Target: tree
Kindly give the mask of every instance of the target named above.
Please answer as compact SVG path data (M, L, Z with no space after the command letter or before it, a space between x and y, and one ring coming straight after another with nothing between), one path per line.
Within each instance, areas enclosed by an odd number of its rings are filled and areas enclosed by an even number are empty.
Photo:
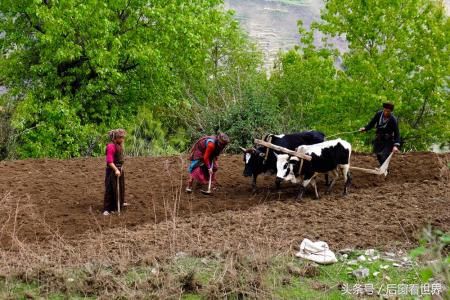
M130 124L142 105L153 110L156 117L164 118L164 112L177 109L188 93L198 94L205 89L206 79L210 76L208 62L211 58L210 54L216 41L223 36L220 26L230 21L230 17L222 11L219 0L200 0L192 1L158 0L149 2L144 0L60 0L6 0L0 2L0 39L0 79L4 81L9 90L9 98L16 107L12 123L19 134L17 149L19 156L57 156L68 157L80 155L88 148L93 135L106 132L106 128Z
M349 51L343 55L344 72L340 72L338 87L334 94L346 102L347 117L359 119L361 115L367 120L374 111L379 108L383 100L393 101L396 106L395 111L399 119L402 133L408 149L426 149L432 143L450 140L450 104L448 92L450 45L449 33L450 29L450 22L442 2L433 0L369 0L361 1L353 0L347 1L327 0L319 22L313 27L332 36L343 35L348 42Z
M276 61L274 71L271 75L271 80L272 92L278 100L285 128L289 131L298 131L308 129L327 129L327 123L319 114L327 115L329 109L323 106L324 99L330 92L335 84L335 80L336 70L334 64L336 57L336 52L325 48L317 48L314 44L313 33L305 30L300 20L298 24L301 37L300 45L284 53L281 53Z

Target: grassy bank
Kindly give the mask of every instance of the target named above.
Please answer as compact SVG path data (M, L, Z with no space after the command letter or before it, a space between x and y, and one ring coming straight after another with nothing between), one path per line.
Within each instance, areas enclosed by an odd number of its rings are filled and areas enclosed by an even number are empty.
M49 270L41 270L9 276L3 276L0 280L0 299L38 299L42 297L50 299L99 299L138 299L161 298L204 299L224 298L237 299L250 298L269 299L352 299L358 296L377 296L388 293L388 287L395 288L399 296L406 299L413 298L410 290L401 295L401 286L419 285L419 294L421 286L428 282L428 268L414 259L409 260L408 266L396 266L395 260L375 254L373 259L358 250L339 257L339 262L333 265L321 266L290 256L279 256L265 257L258 255L244 257L232 254L207 257L194 257L181 253L169 260L147 264L140 264L124 267L117 266L91 265L73 269ZM352 275L352 270L366 267L369 271L369 277L359 279ZM361 262L361 256L365 256L366 260Z

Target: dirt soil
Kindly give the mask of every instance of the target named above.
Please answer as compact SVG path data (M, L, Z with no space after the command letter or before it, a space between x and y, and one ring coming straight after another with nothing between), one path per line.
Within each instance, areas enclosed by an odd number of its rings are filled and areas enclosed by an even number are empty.
M342 197L343 183L341 178L330 195L326 195L322 176L318 184L322 199L314 201L312 189L308 190L302 201L295 201L297 186L285 183L279 192L274 188L274 177L258 177L258 192L254 195L251 191L250 178L243 177L243 157L239 155L224 155L220 157L220 169L218 174L219 188L212 196L202 195L197 188L192 195L184 193L187 161L181 156L151 158L128 158L125 163L126 181L126 199L130 206L119 216L101 216L105 167L104 158L95 158L64 160L32 160L0 162L0 248L6 250L16 241L44 245L58 238L74 245L90 243L92 238L122 237L125 243L136 246L134 251L177 251L181 248L188 251L207 253L211 251L246 247L250 244L270 246L280 249L294 247L305 237L327 241L332 248L357 247L413 247L417 242L421 229L428 224L450 231L449 155L419 152L395 155L392 161L388 178L353 171L353 185L348 196ZM353 154L352 165L362 167L374 167L376 163L373 156L364 154Z

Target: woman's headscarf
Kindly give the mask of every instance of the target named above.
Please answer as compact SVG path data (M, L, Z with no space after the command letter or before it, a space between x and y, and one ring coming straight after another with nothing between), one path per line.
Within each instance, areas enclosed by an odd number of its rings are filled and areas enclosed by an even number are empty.
M110 140L113 141L117 138L124 137L126 136L126 131L123 129L114 129L110 131L109 131L108 135L109 135Z

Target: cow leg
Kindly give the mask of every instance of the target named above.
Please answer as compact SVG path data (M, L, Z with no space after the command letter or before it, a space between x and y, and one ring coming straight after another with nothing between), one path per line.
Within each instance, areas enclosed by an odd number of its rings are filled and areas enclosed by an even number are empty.
M275 185L277 190L279 190L281 185L282 180L278 180L278 178L276 178L275 181Z
M330 184L329 180L329 176L327 172L325 175L325 186L329 186Z
M317 188L317 184L315 179L313 179L311 180L311 184L314 188L315 194L317 201L319 198L319 196Z
M257 189L256 185L257 175L253 175L252 178L252 192L255 193L256 193Z
M344 195L347 195L348 191L348 187L351 185L352 177L350 172L349 171L349 164L347 164L342 166L342 170L344 178L345 183L344 188Z
M310 177L306 175L305 175L304 179L301 185L300 184L300 189L298 194L296 200L302 200L303 194L306 188L309 184L314 178L316 174L314 174Z
M347 195L348 191L348 189L351 185L352 181L352 176L351 172L348 172L347 175L347 179L345 183L344 191L344 195Z
M299 200L298 201L302 200L303 194L305 189L303 185L300 185L299 191L295 200Z
M329 194L330 194L333 187L339 176L339 172L338 174L337 170L332 170L334 171L329 172L333 174L333 178L327 189L326 193Z

